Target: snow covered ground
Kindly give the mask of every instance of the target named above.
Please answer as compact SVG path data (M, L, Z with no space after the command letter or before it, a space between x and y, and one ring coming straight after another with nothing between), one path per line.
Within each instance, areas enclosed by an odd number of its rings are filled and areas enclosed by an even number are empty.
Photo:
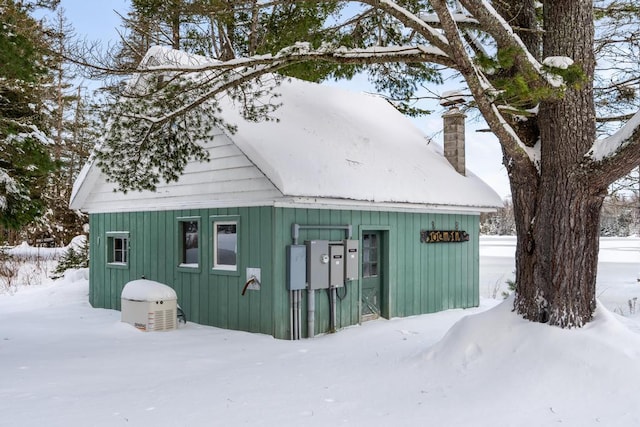
M0 426L10 426L323 426L582 426L640 426L640 319L632 305L640 291L640 239L602 239L598 284L600 304L594 321L581 330L564 330L523 321L511 312L509 302L499 305L505 280L513 277L514 238L484 237L481 241L481 307L406 318L375 321L310 340L280 341L266 336L218 329L190 323L175 332L145 333L120 322L120 312L91 308L87 302L87 271L75 271L59 281L26 287L0 296Z

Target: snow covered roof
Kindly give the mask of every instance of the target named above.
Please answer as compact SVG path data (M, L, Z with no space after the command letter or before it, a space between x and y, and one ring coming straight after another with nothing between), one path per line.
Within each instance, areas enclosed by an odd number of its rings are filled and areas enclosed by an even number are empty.
M273 114L279 121L250 122L243 119L235 105L226 97L221 98L222 116L227 122L237 126L237 132L228 136L233 142L281 193L284 198L311 198L397 204L416 204L441 207L490 209L503 205L495 191L470 171L464 177L455 170L423 133L383 98L289 78L274 90L281 95L275 101L282 104ZM207 59L174 51L160 56L157 48L147 54L155 58L166 57L195 67ZM72 206L82 209L82 203L72 197ZM82 185L81 181L76 187L76 194Z
M224 109L223 114L227 120L238 125L238 132L231 137L285 195L350 199L383 202L478 206L493 206L501 203L494 191L471 173L467 177L460 175L411 122L382 98L291 79L276 89L281 93L282 106L274 113L280 122L253 123L242 120L235 109Z

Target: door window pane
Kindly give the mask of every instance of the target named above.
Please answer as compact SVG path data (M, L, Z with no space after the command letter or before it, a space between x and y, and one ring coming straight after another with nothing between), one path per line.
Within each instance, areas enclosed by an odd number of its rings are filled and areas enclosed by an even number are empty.
M379 255L377 246L378 246L377 234L363 234L363 246L362 257L363 261L362 268L364 278L369 277L374 277L378 276L378 269Z
M378 275L378 264L376 263L371 263L370 269L371 271L370 275L372 276L370 277L374 277Z

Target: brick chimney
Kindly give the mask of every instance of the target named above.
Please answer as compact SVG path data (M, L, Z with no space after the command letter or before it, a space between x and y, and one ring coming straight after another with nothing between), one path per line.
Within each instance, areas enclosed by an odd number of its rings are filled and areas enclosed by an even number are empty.
M456 171L463 175L466 175L465 160L465 121L466 115L459 110L456 105L452 105L447 112L442 115L443 120L444 142L444 156L449 161Z

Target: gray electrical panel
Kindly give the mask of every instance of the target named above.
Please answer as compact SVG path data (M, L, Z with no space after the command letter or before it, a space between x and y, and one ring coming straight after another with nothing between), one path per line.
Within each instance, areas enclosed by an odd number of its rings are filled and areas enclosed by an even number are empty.
M345 269L344 264L344 245L330 245L330 280L329 285L331 288L344 286L345 279L344 278Z
M359 276L359 244L358 240L344 240L345 256L345 260L344 264L345 270L345 280L348 281L354 280L358 280Z
M329 251L329 241L325 240L314 240L305 242L307 249L307 282L309 285L309 289L325 289L329 287L329 264L330 260Z
M286 277L286 285L288 290L302 290L306 289L306 253L307 247L304 245L290 245L286 247L286 260L287 264Z

